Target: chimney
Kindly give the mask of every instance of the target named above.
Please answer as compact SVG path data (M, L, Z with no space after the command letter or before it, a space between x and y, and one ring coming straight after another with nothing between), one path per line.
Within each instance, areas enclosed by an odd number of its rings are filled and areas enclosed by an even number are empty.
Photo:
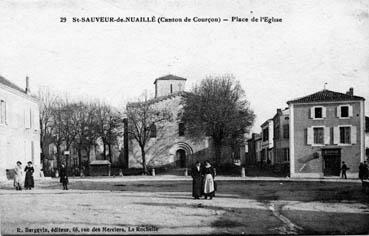
M30 77L26 76L26 86L25 90L26 94L30 94L29 82L29 78Z
M352 87L348 89L350 90L345 93L348 95L353 96L354 95L354 91Z
M282 112L282 110L278 108L277 110L277 114L281 114Z

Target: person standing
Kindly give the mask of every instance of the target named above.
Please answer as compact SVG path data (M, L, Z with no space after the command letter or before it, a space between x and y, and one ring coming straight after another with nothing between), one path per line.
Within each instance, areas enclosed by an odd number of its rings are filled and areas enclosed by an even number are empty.
M359 178L362 182L363 181L364 175L364 164L361 162L360 161L359 168Z
M205 161L204 170L203 168L204 182L204 187L203 187L205 199L207 199L209 196L210 201L215 195L215 184L214 180L215 176L214 168L211 165L209 161Z
M369 177L369 170L367 162L368 161L364 161L363 168L363 179L368 179Z
M346 171L349 169L343 160L341 170L341 178L343 178L347 179Z
M203 177L202 175L201 166L200 162L197 161L191 171L191 175L193 179L192 192L192 196L196 199L200 199L202 192Z
M30 160L27 164L27 165L24 170L26 174L25 175L25 186L24 184L26 191L27 189L31 190L34 186L34 179L33 177L34 169L32 165L32 163Z
M68 190L68 181L69 183L68 177L67 170L64 164L61 164L60 171L59 170L60 180L60 184L61 182L63 186L63 190Z
M14 180L14 185L17 191L18 190L22 190L22 187L24 179L24 174L22 166L22 163L19 161L17 161L16 166L14 170L15 171Z

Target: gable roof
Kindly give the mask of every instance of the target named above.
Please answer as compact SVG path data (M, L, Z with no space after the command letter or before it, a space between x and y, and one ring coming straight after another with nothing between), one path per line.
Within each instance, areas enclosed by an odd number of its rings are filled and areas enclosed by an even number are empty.
M155 85L157 81L160 80L187 80L187 79L180 77L170 74L167 75L162 77L160 77L156 79L155 79L154 83Z
M6 79L0 75L0 84L2 84L6 86L21 92L24 93L25 93L25 90L24 90L15 84L10 81Z
M307 103L320 102L341 101L349 101L366 100L362 97L356 96L327 90L325 89L307 96L288 101L287 104L294 103Z

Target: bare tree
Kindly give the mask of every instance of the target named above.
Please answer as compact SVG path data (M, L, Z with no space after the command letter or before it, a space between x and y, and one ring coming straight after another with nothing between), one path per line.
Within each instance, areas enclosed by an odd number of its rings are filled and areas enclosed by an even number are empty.
M139 100L133 103L128 103L126 107L126 116L128 120L128 134L129 138L134 139L138 144L141 150L142 164L143 173L147 175L146 156L145 147L151 136L153 132L157 132L162 128L164 123L171 120L172 118L171 112L165 109L160 109L156 108L153 100L148 100L146 95L143 100Z
M121 134L120 129L122 126L122 120L120 114L116 111L112 107L101 102L98 102L95 107L95 111L97 122L97 132L103 143L103 156L105 160L106 158L107 147L108 148L109 154L109 159L112 163L112 145L116 143L117 137Z
M48 159L49 157L49 146L54 142L53 138L54 128L53 109L58 99L57 95L46 88L38 90L38 97L40 101L40 134L40 138L42 154L42 161L45 166L45 158Z

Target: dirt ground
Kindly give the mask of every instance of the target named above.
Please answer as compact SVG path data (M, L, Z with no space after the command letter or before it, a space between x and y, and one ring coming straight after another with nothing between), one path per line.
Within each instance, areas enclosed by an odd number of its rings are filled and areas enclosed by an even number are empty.
M191 180L136 180L132 178L121 177L109 179L78 178L70 180L70 190L63 191L57 179L37 181L35 190L21 192L13 190L10 182L0 183L1 230L2 234L58 234L105 234L212 234L329 234L369 234L369 196L361 193L361 184L356 182L330 182L314 181L304 182L278 181L218 180L218 191L214 200L194 200L191 196Z

